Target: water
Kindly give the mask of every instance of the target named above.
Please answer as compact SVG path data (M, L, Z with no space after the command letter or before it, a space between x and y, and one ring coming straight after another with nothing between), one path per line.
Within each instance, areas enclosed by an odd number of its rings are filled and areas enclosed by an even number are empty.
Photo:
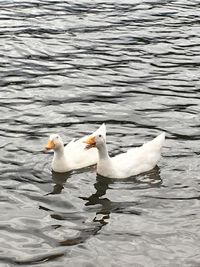
M21 266L39 266L43 267L78 266L90 267L94 266L173 267L196 267L200 265L200 250L199 246L200 230L199 199L200 201L199 162L199 144L200 56L199 1L170 0L100 1L50 1L15 1L1 1L0 18L0 115L1 154L0 152L1 187L0 204L1 217L0 224L0 267ZM114 155L150 140L164 130L167 137L159 167L150 172L131 179L116 181L96 176L94 167L71 173L59 175L51 172L50 166L52 155L43 152L43 146L51 133L60 133L65 142L95 130L102 122L106 122L108 132L107 141L110 154Z

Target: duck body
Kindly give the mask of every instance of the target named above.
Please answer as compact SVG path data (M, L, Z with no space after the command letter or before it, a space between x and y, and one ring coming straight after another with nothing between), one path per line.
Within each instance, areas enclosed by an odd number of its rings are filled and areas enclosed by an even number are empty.
M73 139L70 143L68 143L65 147L60 136L56 134L54 134L49 137L49 139L48 143L45 148L48 150L54 149L54 154L51 166L53 170L53 171L62 173L90 166L96 164L98 160L98 153L97 148L93 148L90 150L85 150L85 146L84 141L89 137L87 136L86 136L77 140ZM92 134L97 134L101 133L105 138L106 135L106 129L105 124L103 124Z
M165 137L165 133L162 133L151 141L144 144L140 147L133 148L129 150L125 153L120 154L114 157L110 157L108 154L106 145L105 140L103 136L96 136L95 140L95 144L98 149L99 157L97 164L97 173L103 176L110 178L120 178L118 179L126 178L140 174L148 171L154 168L158 162L161 156L161 149L164 143Z

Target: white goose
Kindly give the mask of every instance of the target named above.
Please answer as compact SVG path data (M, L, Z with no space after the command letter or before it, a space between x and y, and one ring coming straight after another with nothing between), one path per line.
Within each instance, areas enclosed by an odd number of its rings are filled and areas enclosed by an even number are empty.
M161 156L161 149L163 145L165 138L165 133L162 133L153 140L146 143L139 147L130 149L125 153L123 153L111 158L108 153L105 138L106 137L98 133L94 135L92 135L84 142L87 144L86 148L87 150L94 147L97 147L99 155L99 159L97 163L97 173L105 177L112 178L126 178L146 172L154 168L159 160Z
M83 137L77 140L73 139L70 143L68 143L65 147L61 138L58 134L52 134L49 138L47 145L45 147L46 150L54 150L54 155L51 166L52 166L53 171L62 173L77 169L83 168L89 166L96 164L98 160L98 152L96 148L94 148L90 150L85 150L85 146L84 141L89 137L87 136ZM105 124L103 124L92 134L95 135L100 135L106 138L106 128Z

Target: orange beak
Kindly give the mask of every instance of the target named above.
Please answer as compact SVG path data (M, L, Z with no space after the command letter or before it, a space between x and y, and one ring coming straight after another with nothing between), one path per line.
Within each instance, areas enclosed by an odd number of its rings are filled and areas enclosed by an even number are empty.
M48 150L54 149L55 148L55 144L52 140L48 140L48 142L46 146L45 144L45 149Z
M85 149L89 149L93 147L95 147L96 143L96 141L95 136L89 136L91 137L87 137L89 138L83 142L87 144L87 147L86 145Z

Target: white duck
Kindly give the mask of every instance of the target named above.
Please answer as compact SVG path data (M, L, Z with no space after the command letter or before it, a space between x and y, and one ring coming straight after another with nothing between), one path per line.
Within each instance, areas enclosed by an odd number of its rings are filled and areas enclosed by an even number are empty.
M98 160L98 152L96 148L94 148L90 150L85 150L85 146L84 141L89 137L87 136L83 137L77 140L73 139L70 143L68 143L65 147L61 138L58 134L52 134L49 138L47 145L45 147L46 150L54 150L54 156L52 162L52 167L53 171L62 173L77 169L83 168L88 166L96 164ZM95 135L100 135L104 137L105 139L106 135L106 128L105 124L103 124L92 134Z
M130 149L125 153L123 153L111 158L108 153L105 138L106 137L98 133L90 136L85 142L87 144L86 149L91 149L89 148L97 147L99 155L99 159L97 163L97 173L105 177L112 178L126 178L146 172L154 168L161 156L161 149L163 145L165 138L165 133L162 133L153 140L146 143L139 147Z

